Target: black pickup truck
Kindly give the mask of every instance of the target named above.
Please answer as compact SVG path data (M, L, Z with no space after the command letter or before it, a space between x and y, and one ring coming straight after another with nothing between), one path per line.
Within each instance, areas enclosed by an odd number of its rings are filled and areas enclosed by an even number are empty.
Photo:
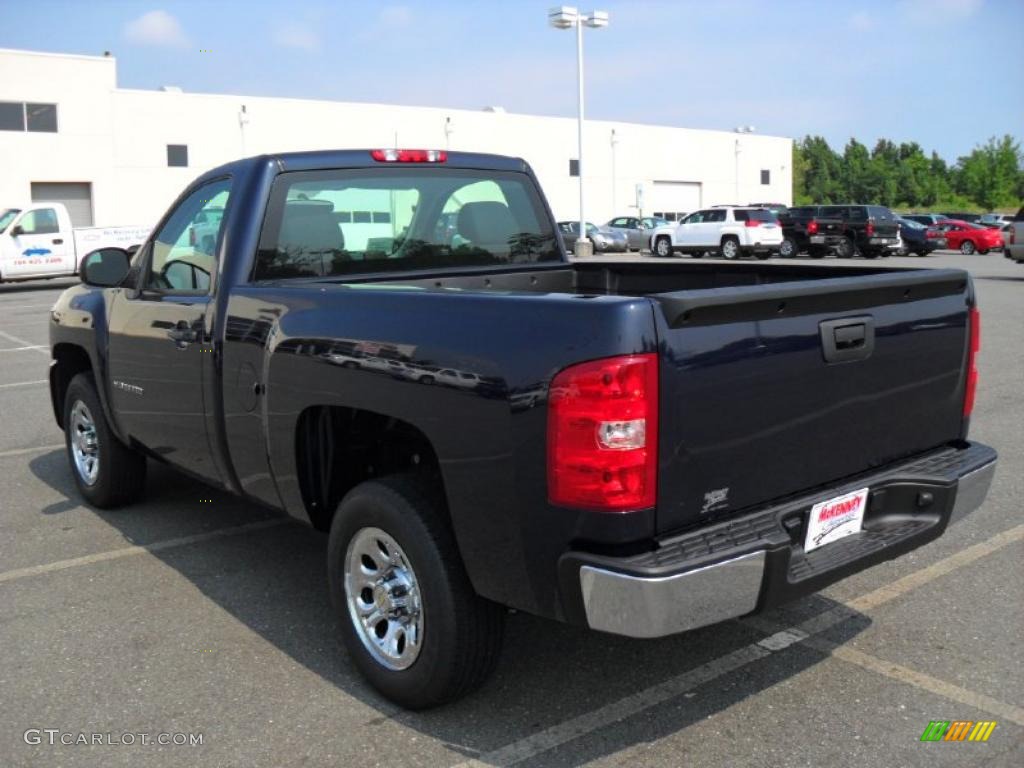
M780 257L791 258L805 251L813 258L823 258L833 249L839 250L845 247L845 220L839 216L830 217L823 215L818 206L800 206L778 211L778 218L783 229L784 239L780 249Z
M996 453L966 439L977 380L978 316L970 277L961 270L906 270L757 263L572 263L560 244L551 212L529 167L521 160L487 155L391 149L287 154L244 159L208 172L189 185L134 256L113 248L93 252L84 259L81 284L66 291L52 308L50 390L76 484L89 504L107 508L140 498L148 459L165 462L203 480L327 530L328 580L341 635L357 667L384 695L411 709L449 702L480 684L496 664L507 608L636 638L658 637L766 609L928 543L983 501L994 472ZM212 251L191 246L193 229L210 207L223 207ZM456 232L441 237L439 222L453 220Z

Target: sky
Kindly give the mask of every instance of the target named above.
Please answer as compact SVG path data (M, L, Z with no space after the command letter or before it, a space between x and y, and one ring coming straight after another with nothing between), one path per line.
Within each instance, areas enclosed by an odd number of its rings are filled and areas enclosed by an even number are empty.
M609 27L584 32L587 117L606 120L730 130L739 125L754 125L758 133L796 137L821 134L838 150L853 136L872 147L878 138L916 142L952 162L989 137L1008 134L1024 140L1024 0L760 0L619 0L596 6L610 13ZM566 116L576 115L574 34L546 26L548 3L529 0L432 0L307 2L303 0L189 1L38 0L0 4L0 47L86 54L114 53L121 87L151 89L173 84L187 91L357 101L475 109L494 104L511 112Z

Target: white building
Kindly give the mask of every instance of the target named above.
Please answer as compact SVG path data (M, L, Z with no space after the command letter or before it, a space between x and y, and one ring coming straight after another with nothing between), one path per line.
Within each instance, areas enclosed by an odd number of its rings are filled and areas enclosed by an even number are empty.
M522 156L533 166L558 219L578 217L578 185L572 169L577 152L576 119L513 114L495 108L478 111L260 97L184 93L170 86L155 92L118 88L115 58L0 50L0 207L14 207L35 200L59 200L68 204L77 225L152 224L190 181L209 168L242 156L307 149L378 147L445 148ZM597 222L635 213L639 202L643 215L683 212L722 203L791 202L791 138L590 120L585 126L585 186L587 219Z

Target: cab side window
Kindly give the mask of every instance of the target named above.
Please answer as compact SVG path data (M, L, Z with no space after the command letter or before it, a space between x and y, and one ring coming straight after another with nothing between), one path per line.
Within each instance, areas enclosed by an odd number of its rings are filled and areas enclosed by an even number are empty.
M216 245L219 241L223 223L223 212L227 204L230 192L230 180L222 179L202 186L189 195L172 213L155 237L152 245L150 266L146 278L146 289L171 293L205 294L209 292L212 277L216 268Z
M37 209L28 212L23 215L18 224L21 228L23 235L35 235L54 234L59 232L59 228L57 216L55 209Z

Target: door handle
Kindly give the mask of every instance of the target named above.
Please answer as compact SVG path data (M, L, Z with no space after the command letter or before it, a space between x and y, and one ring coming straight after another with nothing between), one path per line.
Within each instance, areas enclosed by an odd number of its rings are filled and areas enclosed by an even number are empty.
M64 240L60 238L52 239L52 243L58 245L63 244Z
M174 341L179 349L184 349L190 344L198 340L198 332L184 321L180 321L176 326L167 331L167 337Z

